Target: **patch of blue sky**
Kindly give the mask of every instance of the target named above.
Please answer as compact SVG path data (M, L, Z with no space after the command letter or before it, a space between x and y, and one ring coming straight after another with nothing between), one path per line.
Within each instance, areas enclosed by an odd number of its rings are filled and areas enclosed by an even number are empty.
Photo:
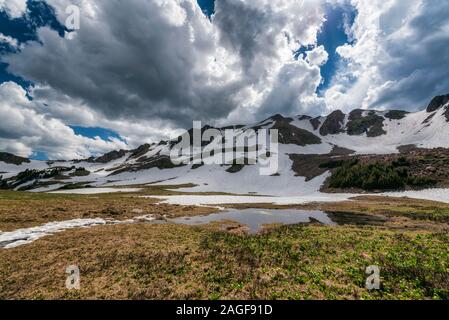
M4 11L0 11L0 33L16 40L20 44L29 41L38 41L37 34L37 29L41 27L47 26L58 32L58 33L62 38L67 30L57 19L53 8L43 1L27 0L27 12L22 17L16 18L12 18ZM3 42L0 45L0 83L8 81L13 81L19 84L26 89L32 84L31 82L11 74L7 70L8 64L1 62L1 56L7 54L14 52L16 49Z
M107 141L113 139L117 139L126 142L118 133L112 130L104 128L96 127L69 126L75 133L76 135L80 135L85 137L92 138L100 137L103 140Z
M49 160L48 155L46 152L40 151L35 151L29 159L42 161Z
M7 69L8 65L5 63L0 62L0 84L5 82L9 82L11 81L16 83L20 85L25 89L29 88L32 84L32 82L26 80L21 77L19 77L8 72Z
M353 6L348 3L336 5L328 4L325 5L326 19L317 37L317 46L323 46L328 54L328 60L321 68L322 81L316 92L320 95L328 88L333 78L336 74L339 68L344 62L337 52L337 48L346 44L351 44L355 41L350 36L348 31L353 24L357 14L357 12ZM305 55L307 51L311 50L315 46L310 46L306 47L302 47L294 54L297 59L301 54Z
M198 4L202 10L204 14L210 18L214 13L215 11L215 0L197 0Z

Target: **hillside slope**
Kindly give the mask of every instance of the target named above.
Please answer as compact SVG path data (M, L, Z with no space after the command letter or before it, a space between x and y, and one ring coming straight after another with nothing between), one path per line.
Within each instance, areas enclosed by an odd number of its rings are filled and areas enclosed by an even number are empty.
M146 184L178 185L183 184L196 184L189 191L210 191L246 194L250 193L269 195L305 195L313 193L320 189L330 175L330 168L318 164L363 155L371 155L378 158L382 155L392 155L417 149L449 148L449 95L434 98L425 110L413 113L401 111L377 111L355 110L348 114L336 111L325 117L312 118L307 116L299 116L288 118L278 115L272 117L254 125L232 127L240 134L249 129L277 129L279 133L279 168L275 174L268 176L259 175L260 165L201 165L196 164L176 165L171 162L169 156L177 141L163 141L158 144L146 144L134 150L123 150L111 152L100 157L73 161L38 161L25 159L4 153L0 153L0 187L6 189L41 191L48 191L57 189L90 186L116 186ZM203 148L212 146L221 142L221 138L203 144ZM204 127L203 131L212 127Z

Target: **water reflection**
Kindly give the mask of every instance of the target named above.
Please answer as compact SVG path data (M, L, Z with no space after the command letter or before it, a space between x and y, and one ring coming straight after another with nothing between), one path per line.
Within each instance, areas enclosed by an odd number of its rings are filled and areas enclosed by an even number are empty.
M183 217L169 220L170 222L188 225L200 225L218 221L224 221L228 220L235 221L241 224L246 225L249 229L249 233L254 234L260 231L264 225L275 224L279 224L290 225L304 223L309 223L313 221L317 221L325 225L334 226L337 224L323 211L296 210L292 209L286 210L251 209L239 210L231 209L226 211L206 216Z

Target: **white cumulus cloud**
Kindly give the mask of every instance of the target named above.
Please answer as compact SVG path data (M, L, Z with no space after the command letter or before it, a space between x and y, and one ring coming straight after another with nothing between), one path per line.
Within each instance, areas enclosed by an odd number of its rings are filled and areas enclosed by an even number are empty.
M125 143L117 139L113 139L106 141L98 137L94 138L87 138L82 136L76 135L74 131L60 120L38 113L35 108L35 102L29 100L23 88L12 82L7 82L0 85L0 118L2 119L0 129L0 150L7 151L23 156L31 156L35 150L47 153L51 159L69 159L86 158L92 155L104 153L109 151L127 147Z
M26 0L0 0L0 10L6 11L12 18L17 18L22 16L26 11L27 7Z

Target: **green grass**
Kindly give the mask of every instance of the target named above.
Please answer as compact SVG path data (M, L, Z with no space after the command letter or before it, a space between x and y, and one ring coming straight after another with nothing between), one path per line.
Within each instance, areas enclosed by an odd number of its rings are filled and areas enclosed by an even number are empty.
M226 296L237 287L246 288L251 298L301 299L313 299L319 297L327 299L355 298L362 299L449 299L449 251L447 245L449 238L448 234L418 234L408 233L400 234L368 228L361 229L349 227L339 228L290 226L282 228L264 235L252 237L220 233L216 233L204 238L201 246L206 252L206 262L210 265L204 279L215 288L214 296ZM369 291L364 288L366 279L365 269L371 265L378 265L381 269L382 288L378 291Z
M449 299L449 238L448 229L449 205L429 201L375 197L359 197L355 200L334 204L320 204L320 209L335 212L348 212L387 216L391 219L380 227L348 225L333 227L306 225L271 227L263 234L249 235L219 231L220 225L198 226L136 224L103 226L85 229L73 229L41 239L31 244L9 250L0 250L0 299L288 299ZM193 208L152 204L148 200L125 194L108 194L88 196L0 191L0 209L5 226L17 228L38 225L59 219L79 218L88 213L93 217L105 216L103 211L111 209L123 211L123 219L131 215L131 209L142 208L147 213L165 213L180 217L192 213ZM66 265L78 264L82 273L82 289L78 292L68 292L64 286ZM381 290L370 290L365 289L366 268L372 265L380 266ZM151 187L141 192L165 192L163 187Z
M384 162L376 161L363 162L357 159L349 160L340 162L326 163L328 167L333 165L337 168L329 179L329 187L338 189L357 188L369 191L378 190L392 190L403 189L408 186L413 188L420 187L427 187L435 185L436 181L430 177L419 175L414 175L410 173L410 164L405 158L401 157L396 160Z
M218 231L211 227L196 227L161 225L136 224L72 230L38 241L31 245L12 250L0 251L0 298L53 299L304 299L449 299L449 235L445 233L409 232L403 233L367 227L326 227L315 225L281 227L260 235L239 235ZM74 295L64 288L65 265L78 264L82 275L82 289ZM365 289L366 267L376 265L380 267L381 287L379 291Z
M26 192L1 190L0 193L0 200L21 200L25 201L32 200L36 200L59 199L64 199L71 198L75 199L81 196L77 195L60 194L42 193Z

